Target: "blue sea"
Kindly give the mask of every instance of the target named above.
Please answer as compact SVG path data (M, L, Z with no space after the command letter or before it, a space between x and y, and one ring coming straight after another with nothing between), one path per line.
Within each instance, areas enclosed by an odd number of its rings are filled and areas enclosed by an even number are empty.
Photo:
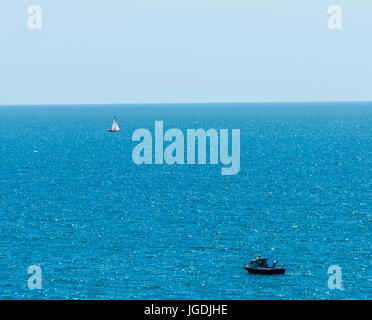
M0 112L0 299L372 299L372 262L371 247L372 213L372 103L350 103L209 104L171 105L2 106ZM155 120L163 120L164 128L195 129L241 129L241 170L237 175L221 176L221 165L135 165L132 159L132 133L138 128L146 128L153 132ZM242 267L258 254L285 265L287 274L280 276L249 275ZM42 289L29 290L27 269L33 265L40 266L42 273ZM342 271L342 290L329 288L328 267L338 265ZM121 129L119 133L107 133L115 114Z

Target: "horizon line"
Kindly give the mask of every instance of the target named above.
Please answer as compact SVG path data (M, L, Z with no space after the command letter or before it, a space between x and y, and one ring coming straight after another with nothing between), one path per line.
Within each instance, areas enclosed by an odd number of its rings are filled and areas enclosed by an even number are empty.
M52 107L57 106L110 106L149 105L175 105L177 104L182 105L211 104L280 104L311 103L372 103L372 100L323 100L307 101L296 100L292 101L235 101L228 101L218 102L214 101L206 102L151 102L140 102L106 103L58 103L26 104L0 104L0 107L6 107L29 106L41 106L39 107L50 106Z

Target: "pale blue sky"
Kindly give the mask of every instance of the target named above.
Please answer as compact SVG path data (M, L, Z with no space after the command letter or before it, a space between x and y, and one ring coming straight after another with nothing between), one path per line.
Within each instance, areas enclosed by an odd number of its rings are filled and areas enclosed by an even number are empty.
M1 0L0 5L0 105L17 104L142 103L177 102L246 102L269 101L331 101L372 100L372 0L364 0L139 0ZM43 10L43 30L29 30L27 26L27 8L31 5L40 5ZM328 7L335 3L343 8L343 30L328 30Z

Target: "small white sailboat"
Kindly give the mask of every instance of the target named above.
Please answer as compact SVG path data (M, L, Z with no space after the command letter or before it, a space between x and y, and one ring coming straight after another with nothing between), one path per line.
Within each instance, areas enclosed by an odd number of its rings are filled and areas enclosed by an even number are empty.
M110 132L116 132L120 131L120 128L117 121L115 116L114 116L112 125L110 129L107 130Z

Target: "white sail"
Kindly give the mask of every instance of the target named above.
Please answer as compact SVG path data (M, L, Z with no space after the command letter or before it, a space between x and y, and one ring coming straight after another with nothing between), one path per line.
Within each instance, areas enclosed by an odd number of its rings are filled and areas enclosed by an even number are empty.
M119 131L120 129L120 128L116 120L116 118L114 118L113 121L111 129L113 131Z

